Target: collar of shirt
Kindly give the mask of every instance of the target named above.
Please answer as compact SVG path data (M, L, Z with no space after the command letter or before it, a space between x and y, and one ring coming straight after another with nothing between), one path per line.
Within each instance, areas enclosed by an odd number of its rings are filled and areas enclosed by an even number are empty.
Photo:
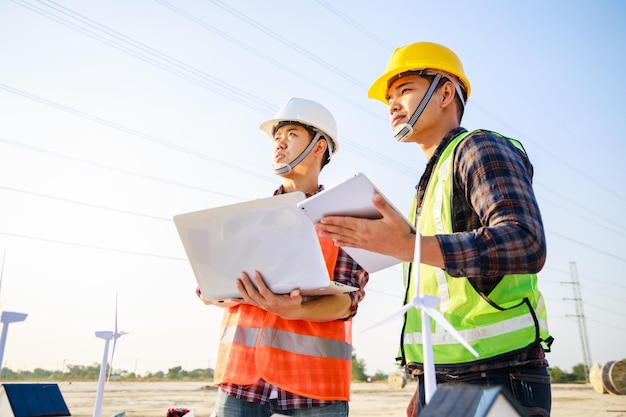
M437 163L444 149L446 148L453 138L466 131L467 130L461 127L457 127L446 134L442 139L428 162L425 170L420 179L420 182L416 185L417 195L417 211L416 215L419 215L420 210L425 191L433 170Z
M308 198L324 190L324 186L323 185L319 185L318 189L316 191L309 193L305 193L306 198ZM286 193L283 185L280 185L278 189L274 192L273 196L284 194Z

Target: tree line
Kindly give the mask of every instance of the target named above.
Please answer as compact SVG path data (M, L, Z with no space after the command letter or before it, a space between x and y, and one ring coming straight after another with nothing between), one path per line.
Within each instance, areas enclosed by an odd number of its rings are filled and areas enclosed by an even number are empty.
M5 367L0 370L0 380L12 381L29 380L74 381L87 381L98 380L100 369L100 363L91 365L67 365L63 371L52 371L39 368L32 370L19 370L15 371ZM110 379L117 380L199 380L212 381L214 374L214 369L210 368L202 369L198 368L190 371L185 370L180 366L176 366L165 371L149 372L144 375L139 375L135 373L122 370L114 370ZM585 367L582 363L574 366L571 373L556 367L549 368L552 383L586 383ZM374 375L367 375L364 360L353 355L352 362L352 382L366 382L386 380L388 375L378 370Z

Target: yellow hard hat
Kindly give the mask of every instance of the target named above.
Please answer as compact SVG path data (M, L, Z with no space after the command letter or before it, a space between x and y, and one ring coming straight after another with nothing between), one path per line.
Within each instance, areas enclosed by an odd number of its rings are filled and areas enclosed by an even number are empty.
M375 81L368 90L368 97L379 100L387 105L387 94L390 80L398 75L411 70L430 69L444 71L459 78L468 98L471 91L469 80L466 78L461 61L453 51L442 45L430 42L417 42L395 49L388 63L384 74Z

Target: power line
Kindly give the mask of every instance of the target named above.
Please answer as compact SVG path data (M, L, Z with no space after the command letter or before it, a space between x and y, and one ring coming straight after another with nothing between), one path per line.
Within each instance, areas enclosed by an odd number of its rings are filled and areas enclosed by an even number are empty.
M362 90L366 90L368 86L348 73L337 67L332 65L309 52L306 48L303 48L253 19L242 12L218 0L209 0L209 1L235 17L273 38L300 55L305 57L325 68L330 72L337 75Z
M54 200L66 203L104 210L116 212L130 215L159 220L171 222L171 218L157 216L139 213L133 211L114 208L95 204L65 198L57 197L40 193L4 186L0 186L0 189L18 193L26 194L42 198Z
M577 213L571 209L572 205L565 205L559 204L550 199L548 199L542 196L538 196L539 200L547 202L556 207L562 212L567 212L572 214L587 221L613 233L616 233L626 237L626 230L621 231L618 229L624 229L623 227L610 220L598 213L592 212L586 209L582 211L610 224L602 224L601 222L592 219L588 216ZM557 197L561 200L567 200L571 202L576 201L572 198L563 196L556 194L555 197Z
M203 187L195 186L184 183L178 182L133 171L117 168L76 157L70 156L49 150L28 145L0 137L0 141L10 145L23 148L35 152L46 154L58 158L95 167L102 169L157 182L212 194L243 201L247 198L242 196L226 193Z
M601 189L611 196L620 200L626 203L626 196L618 194L614 188L609 188L606 184L591 177L587 173L582 171L577 167L573 165L556 154L548 148L537 142L532 141L532 143L543 151L547 155L571 171L577 174L591 183L599 189ZM493 113L489 111L484 107L472 100L472 105L480 109L484 113L505 126L509 126L510 130L520 132L520 130L515 128ZM530 136L522 133L523 137L530 138ZM575 203L580 206L580 200Z
M157 63L152 59L144 61L157 66L161 65L162 61L173 64L175 68L185 69L195 74L209 75L203 72L191 67L160 52L81 15L72 11L53 2L48 2L54 6L47 6L80 22L88 27L95 28L109 36L122 41L136 49L131 49L117 42L113 42L108 38L104 38L76 24L42 9L33 6L23 1L13 1L49 18L125 52L129 53L133 56L143 60L146 55L138 54L136 50L147 53L162 60ZM30 98L82 117L90 119L144 138L146 135L125 127L51 101L40 98L7 86L0 85L0 88L4 88L8 91ZM220 2L213 3L246 22L274 37L289 46L298 50L297 45L256 22L247 16ZM555 232L551 232L562 238L623 261L622 257L601 251ZM211 76L210 81L215 81L216 85L229 88L234 87ZM335 70L333 66L323 65L323 61L316 57L314 61L331 70ZM382 161L380 155L374 153L377 162ZM160 144L177 148L172 143L166 144L161 142ZM195 150L183 149L183 151L193 154ZM411 172L412 168L407 167L402 173ZM269 103L261 102L266 110ZM390 162L392 166L397 167L396 161ZM241 167L234 166L233 169L241 170ZM154 140L153 136L146 139ZM258 173L251 173L257 177ZM181 74L173 72L176 76Z
M385 41L385 40L372 33L371 31L354 20L347 15L336 8L327 1L325 0L316 0L318 4L319 4L337 16L363 34L386 49L390 50L390 51L396 48Z
M91 249L127 254L137 256L151 257L179 261L188 261L186 258L176 257L165 255L154 254L143 252L127 250L94 245L59 240L21 234L0 231L0 235L11 236L9 237L19 238L57 244L77 247Z
M596 320L588 318L587 319L587 320L603 326L617 330L626 332L626 329L608 324L604 321Z
M583 278L587 281L592 282L599 284L617 287L618 288L626 289L626 285L622 285L612 282L601 280L596 279L592 277L583 275L579 275L579 277ZM544 270L550 270L563 275L568 275L569 272L557 269L558 268L545 267ZM562 281L554 281L542 279L541 283L542 282L560 284L562 284Z
M374 118L386 123L388 121L383 118L379 112L373 112L360 104L340 93L339 89L333 88L327 84L321 83L284 64L271 56L263 53L238 39L216 28L212 25L181 9L164 0L155 0L156 2L205 29L221 37L246 51L255 55L275 66L338 98ZM374 151L368 147L364 146L358 142L344 137L344 135L339 135L344 147L351 150L356 154L363 156L368 159L374 160L378 163L392 168L400 173L414 177L418 175L417 171L412 167L398 163L396 159L387 156L379 152ZM279 41L283 42L283 38L263 26L263 28L267 31L273 34ZM325 67L330 67L333 72L335 68L326 63ZM300 52L303 48L295 48L296 52ZM247 22L252 19L243 19ZM258 22L255 26L261 26ZM316 62L322 60L316 58Z
M609 313L621 316L626 317L626 314L622 312L613 311L601 306L599 306L595 304L587 302L584 302L585 305L591 306L598 309L606 312ZM619 301L621 300L616 300Z
M217 78L131 38L93 20L49 0L47 6L72 20L54 14L40 7L36 7L23 0L10 0L15 3L23 6L41 15L143 61L209 90L231 100L269 116L274 114L276 107L269 103L231 84ZM378 163L389 167L404 175L416 176L417 172L412 167L399 163L394 159L372 150L354 141L340 136L354 152ZM305 53L313 60L334 72L342 72L329 64L323 65L324 61L309 53ZM237 14L233 9L222 3L220 7L236 15L245 21L254 22L242 14ZM286 39L274 34L286 42L298 52L302 49ZM274 33L260 24L254 25L263 28L269 32ZM350 76L346 75L348 79L357 80Z
M546 229L546 232L548 232L555 236L593 251L598 253L615 259L626 263L626 258L611 253L597 248L593 246L583 242L574 239L552 230Z
M294 43L239 11L217 0L211 0L212 3L251 26L272 37L298 53L303 55L335 74L341 75L345 80L362 88L367 87L355 78L305 50ZM69 9L50 1L49 7L90 26L129 43L133 46L173 63L182 68L190 69L194 72L210 77L205 73L187 65L109 28L83 16ZM134 56L144 60L145 56L133 53L117 44L88 32L72 23L26 3L22 0L11 0L69 27L102 41ZM547 149L542 147L550 156L585 178L614 196L626 201L626 197L616 195L614 190L610 190L603 184L593 179ZM363 155L371 151L357 143L353 143L353 149ZM211 76L211 81L229 89L237 88ZM385 160L380 154L374 153L379 162L383 161L391 166L398 166L394 160ZM161 0L155 0L163 5L178 13L183 11ZM502 122L499 118L478 104L475 104L481 111ZM404 167L399 171L403 174L416 173L411 167ZM224 90L216 91L232 100L232 95L225 95ZM340 16L343 14L334 8L334 13ZM151 60L145 60L154 65L160 66ZM194 16L188 14L183 14L189 18ZM262 100L255 97L255 101ZM319 3L327 8L324 3ZM359 26L354 22L353 26Z
M293 50L311 59L315 62L330 70L334 73L338 71L335 67L307 52L304 48L300 48L292 42L239 11L229 6L218 0L209 0L214 4L251 26L267 34ZM355 28L378 43L385 47L392 48L386 42L372 33L352 19L324 0L317 0L318 4L330 11ZM609 189L602 183L595 180L580 170L541 145L537 144L540 147L550 156L565 166L611 194L615 197L615 190ZM154 0L159 3L209 29L222 36L221 32L216 32L210 25L175 7L163 0ZM475 106L481 111L499 122L504 123L504 121L479 104ZM256 53L259 56L285 69L285 65L277 64L274 60L267 56ZM250 48L246 46L242 46L240 42L228 36L224 37L250 51ZM346 77L342 77L351 83L356 80L351 76ZM362 87L365 86L357 81L356 85ZM618 197L625 201L626 197ZM573 201L572 199L567 197L566 200ZM300 73L288 70L291 73ZM576 207L580 204L577 200ZM314 85L319 83L313 82Z
M23 0L10 0L41 15L123 52L175 75L241 104L267 115L273 114L274 105L255 96L251 95L235 86L199 70L129 37L54 2L48 1L47 7L57 12L56 14L42 8L30 4Z
M616 297L611 294L607 294L603 292L597 290L595 287L587 285L581 285L586 291L600 295L603 299L604 300L609 300L609 299L613 300L622 304L626 304L626 300L622 297ZM601 308L603 307L593 306L596 307Z
M212 162L259 179L264 179L270 182L274 182L274 178L260 174L257 172L246 169L238 165L233 164L200 152L196 150L179 145L171 141L164 140L111 121L78 110L61 104L0 83L0 89L3 89L11 93L19 95L32 100L63 111L98 123L143 139L156 144L181 152Z
M592 322L599 325L616 330L622 331L626 332L626 328L624 328L607 324L605 320L598 320L591 318L587 317L586 319L588 322ZM551 315L548 319L549 321L561 319L569 320L573 317L570 315L559 316L555 315Z
M380 112L374 112L351 99L343 94L339 90L305 75L300 71L296 70L270 55L264 53L235 37L221 30L201 19L164 0L154 0L154 1L204 29L232 43L245 51L255 55L269 63L305 81L313 86L349 103L354 107L359 109L373 117L381 120L381 122L386 122L386 119L382 118Z

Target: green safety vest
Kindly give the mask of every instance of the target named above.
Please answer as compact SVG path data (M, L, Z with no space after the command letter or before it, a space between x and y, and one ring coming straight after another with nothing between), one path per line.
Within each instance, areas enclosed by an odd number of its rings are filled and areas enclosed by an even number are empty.
M435 365L458 365L472 363L519 351L549 338L546 309L543 297L537 287L537 274L524 274L506 275L488 296L477 292L466 277L452 277L439 268L420 264L420 293L435 296L440 299L439 310L479 354L478 359L450 334L431 320L433 350ZM453 185L453 156L455 148L470 132L464 132L453 139L443 152L432 173L426 189L420 214L419 231L424 236L452 233L451 204ZM402 338L403 359L405 363L423 363L421 315L418 309L414 308L409 310L405 316ZM412 263L403 263L408 301L414 297L415 287L413 282ZM410 219L414 224L417 201L416 195L410 215ZM518 148L523 151L520 142L507 138Z

